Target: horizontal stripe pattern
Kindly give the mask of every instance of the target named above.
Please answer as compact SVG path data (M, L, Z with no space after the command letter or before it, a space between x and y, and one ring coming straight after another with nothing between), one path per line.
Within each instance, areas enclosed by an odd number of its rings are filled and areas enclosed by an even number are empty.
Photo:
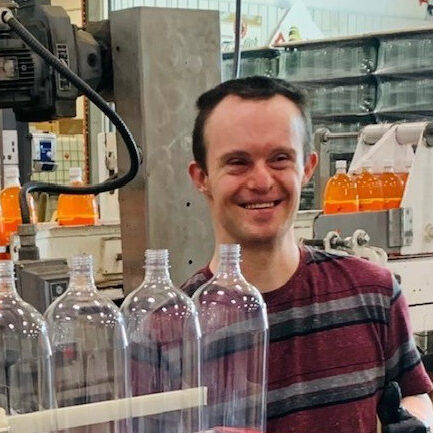
M270 334L271 341L278 341L290 338L299 335L307 335L311 333L359 323L388 323L388 313L387 309L389 302L385 296L379 293L359 293L358 295L320 303L314 303L306 306L290 308L281 312L273 313L269 314Z
M378 396L386 381L409 377L418 384L410 388L428 392L428 380L423 369L419 368L420 358L405 320L408 314L400 286L387 270L357 258L338 256L309 248L303 248L299 268L284 287L263 295L268 303L270 338L269 390L267 396L267 415L272 431L319 431L318 427L323 420L314 420L314 415L304 411L317 408L323 414L327 407L335 425L353 425L351 418L357 415L345 413L345 407L356 401L363 409L362 418L357 419L356 424L363 433L370 431L375 422L375 415ZM238 334L233 326L221 332L212 343L218 345L219 356L248 348L246 330L247 326L238 326ZM208 268L200 272L191 280L194 284L186 289L191 294L212 275ZM253 400L246 398L236 403L248 411L254 407ZM303 421L294 428L291 424L294 419ZM237 338L245 344L235 342Z
M383 387L384 383L384 367L379 367L346 374L336 375L329 377L294 384L287 387L268 392L268 417L271 418L277 417L301 410L335 404L341 404L354 399L364 398L373 394Z
M398 347L390 358L386 362L386 372L387 370L386 379L387 381L391 381L397 379L402 373L411 369L417 365L420 361L420 356L415 344L414 340L411 335L408 341L405 342Z
M270 336L271 341L279 341L299 335L307 335L314 332L361 323L381 323L386 324L388 320L387 309L389 301L385 295L378 293L361 293L356 296L351 296L344 298L320 303L316 303L301 307L295 307L279 312L269 314ZM223 356L237 350L250 348L249 333L255 328L250 322L246 321L229 325L216 331L206 342L214 344L216 356ZM226 346L227 352L223 351Z

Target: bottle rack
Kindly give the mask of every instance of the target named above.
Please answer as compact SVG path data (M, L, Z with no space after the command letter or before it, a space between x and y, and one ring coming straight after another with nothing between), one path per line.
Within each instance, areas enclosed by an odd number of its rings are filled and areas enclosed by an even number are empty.
M153 394L122 399L112 400L41 411L17 415L6 416L3 408L0 413L0 432L17 433L46 433L52 431L54 426L59 430L74 428L120 420L127 418L141 417L195 407L206 403L206 388L201 387Z

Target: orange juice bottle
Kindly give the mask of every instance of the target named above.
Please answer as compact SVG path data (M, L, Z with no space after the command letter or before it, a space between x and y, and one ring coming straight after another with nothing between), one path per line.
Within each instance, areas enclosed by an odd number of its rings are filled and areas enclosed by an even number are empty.
M395 173L403 182L403 191L406 184L409 173L412 165L412 161L411 160L407 160L406 162L405 160L403 171L396 173Z
M376 211L384 209L382 183L378 176L374 175L370 164L366 163L362 167L361 172L357 178L357 184L359 199L359 211Z
M0 193L0 202L3 213L4 233L5 239L8 245L9 243L11 234L16 232L19 226L22 222L21 212L19 202L19 195L21 188L19 177L19 171L17 167L6 167L4 171L5 175L5 188ZM32 223L37 223L36 208L33 198L29 195L28 198L28 204L30 212L30 218Z
M355 212L359 211L359 201L356 183L346 173L346 160L338 160L336 163L336 174L328 180L325 190L324 197L324 202L323 209L325 214L340 213Z
M98 221L98 210L96 200L94 194L82 195L78 195L60 194L58 201L57 217L59 225L73 226L76 225L95 225ZM71 167L69 171L70 177L70 186L83 186L82 176L82 172L80 167Z
M394 173L392 161L386 160L384 166L384 172L379 175L382 185L383 193L384 209L388 209L399 208L404 189L404 182Z

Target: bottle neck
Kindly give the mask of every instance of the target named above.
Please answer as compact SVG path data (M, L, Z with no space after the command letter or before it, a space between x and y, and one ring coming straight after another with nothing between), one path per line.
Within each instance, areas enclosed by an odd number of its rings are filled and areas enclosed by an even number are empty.
M70 183L73 184L82 184L83 182L81 176L71 176L70 179Z
M144 268L146 269L145 274L144 283L149 284L154 282L161 283L166 283L172 285L171 279L168 266L148 266L148 265Z
M346 170L343 168L337 168L336 170L336 174L346 174Z
M3 295L7 294L14 295L18 295L15 284L15 279L11 276L4 276L0 277L0 294Z
M97 290L94 280L93 273L91 270L72 270L70 273L70 280L68 290L77 291L83 291L96 292Z
M218 277L219 276L225 275L232 276L241 276L240 262L239 258L226 258L222 257L220 261L217 272Z
M5 188L15 187L19 187L21 186L18 178L6 178L5 181Z

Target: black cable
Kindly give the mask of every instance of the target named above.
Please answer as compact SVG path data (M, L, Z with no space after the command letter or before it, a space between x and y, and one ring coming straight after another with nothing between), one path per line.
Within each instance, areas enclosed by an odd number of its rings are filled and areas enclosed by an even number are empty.
M239 78L240 66L241 55L240 42L242 29L241 12L241 0L236 0L235 26L235 44L233 56L233 67L232 78Z
M75 74L71 70L40 43L13 15L8 9L3 9L1 15L1 20L5 23L34 51L45 61L68 80L91 101L107 116L114 125L125 143L130 157L130 166L128 172L120 177L110 178L103 182L95 185L79 187L66 186L42 182L31 181L23 185L20 192L20 205L23 224L30 223L30 214L27 199L27 193L41 191L39 192L71 194L97 194L117 189L125 185L135 177L138 171L140 164L140 154L133 137L127 126L115 111L110 108L106 101L85 82Z

